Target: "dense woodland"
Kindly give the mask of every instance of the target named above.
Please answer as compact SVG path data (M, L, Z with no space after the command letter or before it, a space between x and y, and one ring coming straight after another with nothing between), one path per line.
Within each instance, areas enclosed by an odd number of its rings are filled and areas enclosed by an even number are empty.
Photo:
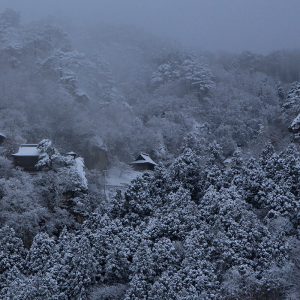
M248 52L237 54L192 51L172 41L167 41L130 27L120 27L100 24L96 27L79 27L60 20L49 19L25 25L16 11L6 10L0 14L0 130L7 138L0 150L0 299L88 299L95 300L186 299L300 299L300 153L296 135L299 128L288 129L300 111L300 50L274 52L264 56ZM154 172L147 173L134 180L126 191L120 191L112 198L105 197L98 180L103 171L98 168L96 149L106 151L110 167L130 162L138 152L146 151L159 163ZM42 153L37 166L39 172L32 174L14 166L10 156L19 144L37 142ZM89 163L87 168L64 155L69 150L75 151Z

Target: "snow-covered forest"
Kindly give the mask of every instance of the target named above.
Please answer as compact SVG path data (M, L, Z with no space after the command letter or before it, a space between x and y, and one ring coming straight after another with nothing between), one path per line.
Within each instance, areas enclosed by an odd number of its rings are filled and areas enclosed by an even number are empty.
M267 299L300 299L300 50L280 50L264 54L249 52L234 54L192 50L171 40L164 39L133 27L103 24L96 26L78 26L53 17L26 23L18 12L8 9L0 12L0 135L4 139L0 147L0 299L52 299L128 300ZM133 172L129 164L142 152L147 152L158 164L153 171L139 173L131 183L108 193L106 171ZM19 144L36 143L40 156L34 173L15 166L12 154L17 152ZM68 155L69 150L77 153L76 158Z

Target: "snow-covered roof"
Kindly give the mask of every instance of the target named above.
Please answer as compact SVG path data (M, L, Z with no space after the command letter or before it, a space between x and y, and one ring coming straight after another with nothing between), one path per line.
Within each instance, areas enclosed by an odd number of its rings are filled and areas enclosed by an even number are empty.
M293 121L291 125L290 124L290 129L293 131L299 131L300 127L300 113Z
M33 156L35 157L40 155L40 152L37 147L39 145L35 144L24 144L20 146L18 152L12 155L15 156Z
M6 138L6 135L4 133L0 132L0 136Z
M233 158L229 157L227 158L222 162L227 165L232 163L232 159Z
M66 155L71 156L77 156L77 153L73 152L75 151L71 151L67 153L66 154Z
M131 164L143 164L148 163L153 165L157 165L151 158L148 154L144 153L142 153L138 156L137 160L133 161Z

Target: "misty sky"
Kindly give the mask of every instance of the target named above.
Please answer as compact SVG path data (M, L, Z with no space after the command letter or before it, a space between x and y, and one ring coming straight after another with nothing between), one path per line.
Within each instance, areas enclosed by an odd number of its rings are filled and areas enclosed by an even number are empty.
M189 46L198 47L204 50L218 50L235 51L249 50L259 52L267 52L279 49L289 49L300 48L300 0L0 0L0 9L7 8L15 8L21 12L25 20L37 19L52 15L69 18L83 22L89 22L96 23L100 21L115 24L135 25L152 33L174 39Z

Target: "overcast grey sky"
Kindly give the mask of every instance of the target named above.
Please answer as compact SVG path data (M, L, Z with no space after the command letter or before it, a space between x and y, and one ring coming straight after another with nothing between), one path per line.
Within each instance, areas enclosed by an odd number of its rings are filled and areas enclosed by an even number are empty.
M103 21L107 23L134 25L157 35L173 38L189 46L195 46L207 50L219 50L236 51L249 50L259 52L266 52L279 49L289 49L300 48L300 0L0 0L0 8L14 8L20 11L25 19L35 19L50 15L67 16L79 21L92 22Z

